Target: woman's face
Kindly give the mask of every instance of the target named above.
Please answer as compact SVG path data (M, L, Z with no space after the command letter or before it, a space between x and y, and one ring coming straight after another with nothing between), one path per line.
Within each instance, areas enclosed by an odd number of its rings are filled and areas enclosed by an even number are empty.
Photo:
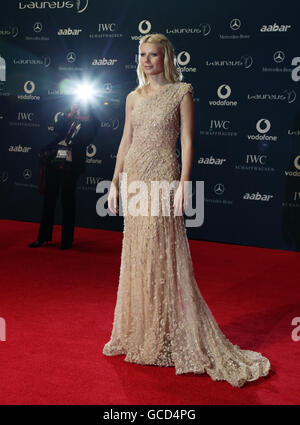
M164 72L164 61L163 50L159 44L155 43L146 43L148 42L142 44L140 48L140 63L145 74L149 76L159 74Z

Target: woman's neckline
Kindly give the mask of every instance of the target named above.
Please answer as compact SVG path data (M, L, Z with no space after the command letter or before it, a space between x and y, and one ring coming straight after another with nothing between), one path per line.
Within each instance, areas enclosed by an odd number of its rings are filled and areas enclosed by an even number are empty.
M155 96L159 93L165 88L168 86L175 84L173 83L167 83L162 86L161 87L161 88L157 90L151 95L141 96L145 99L149 99Z
M172 86L177 83L168 83L164 85L152 95L150 96L145 96L139 95L137 96L141 99L138 101L136 101L132 109L132 111L139 105L143 104L143 103L152 99L155 97L165 89L167 87Z

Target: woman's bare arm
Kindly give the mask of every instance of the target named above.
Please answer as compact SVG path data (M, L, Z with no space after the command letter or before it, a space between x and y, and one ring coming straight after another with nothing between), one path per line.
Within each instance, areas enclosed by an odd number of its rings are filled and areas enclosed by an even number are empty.
M126 99L125 120L123 132L116 159L116 163L112 181L117 187L119 183L119 174L123 171L123 167L124 159L127 153L129 148L132 141L132 130L131 115L131 111L134 105L135 93L131 91L128 95Z

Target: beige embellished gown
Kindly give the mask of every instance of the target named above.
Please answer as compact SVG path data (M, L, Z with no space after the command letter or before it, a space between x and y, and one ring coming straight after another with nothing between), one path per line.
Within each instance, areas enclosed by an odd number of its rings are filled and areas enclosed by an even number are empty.
M149 192L141 190L141 202L136 205L144 209L148 199L148 214L135 215L124 212L124 229L119 284L112 332L110 341L104 345L103 354L109 356L126 355L125 361L144 365L173 366L177 374L193 373L198 374L207 373L214 380L227 380L232 386L242 387L246 381L251 381L268 374L270 366L269 360L257 352L242 349L228 340L221 331L200 292L195 280L187 236L183 216L172 216L174 191L170 199L171 215L151 215L150 188L151 181L165 181L170 182L180 180L180 173L175 148L180 128L179 106L184 95L193 89L190 84L180 82L166 85L150 97L141 99L132 110L133 139L124 161L123 171L127 186L134 181L142 181L146 183ZM128 205L133 194L126 193L125 180L122 176L121 187L122 200L126 200Z

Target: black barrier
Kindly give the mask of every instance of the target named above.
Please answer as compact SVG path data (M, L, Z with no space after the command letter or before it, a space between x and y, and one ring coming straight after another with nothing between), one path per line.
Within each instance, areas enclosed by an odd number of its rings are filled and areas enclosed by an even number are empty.
M168 36L175 48L177 61L186 82L190 82L194 88L195 110L195 152L192 180L204 181L205 213L203 226L188 228L189 238L299 251L300 243L300 137L299 82L300 78L299 21L300 5L296 0L283 5L280 0L271 3L227 1L157 1L145 2L116 0L101 2L95 0L59 1L21 1L1 2L1 7L5 7L0 19L0 120L1 140L0 187L1 207L0 218L34 221L40 221L41 199L37 189L39 176L38 151L53 138L53 121L57 113L67 108L72 101L68 88L71 83L84 78L94 83L99 95L95 110L99 123L97 135L87 150L86 173L79 179L77 225L86 227L119 230L123 228L122 217L99 217L96 211L96 203L100 196L95 189L99 182L111 179L124 122L124 107L127 94L136 87L137 48L140 37L151 32L161 32ZM178 143L178 157L180 162L180 143ZM56 223L60 222L59 210Z

